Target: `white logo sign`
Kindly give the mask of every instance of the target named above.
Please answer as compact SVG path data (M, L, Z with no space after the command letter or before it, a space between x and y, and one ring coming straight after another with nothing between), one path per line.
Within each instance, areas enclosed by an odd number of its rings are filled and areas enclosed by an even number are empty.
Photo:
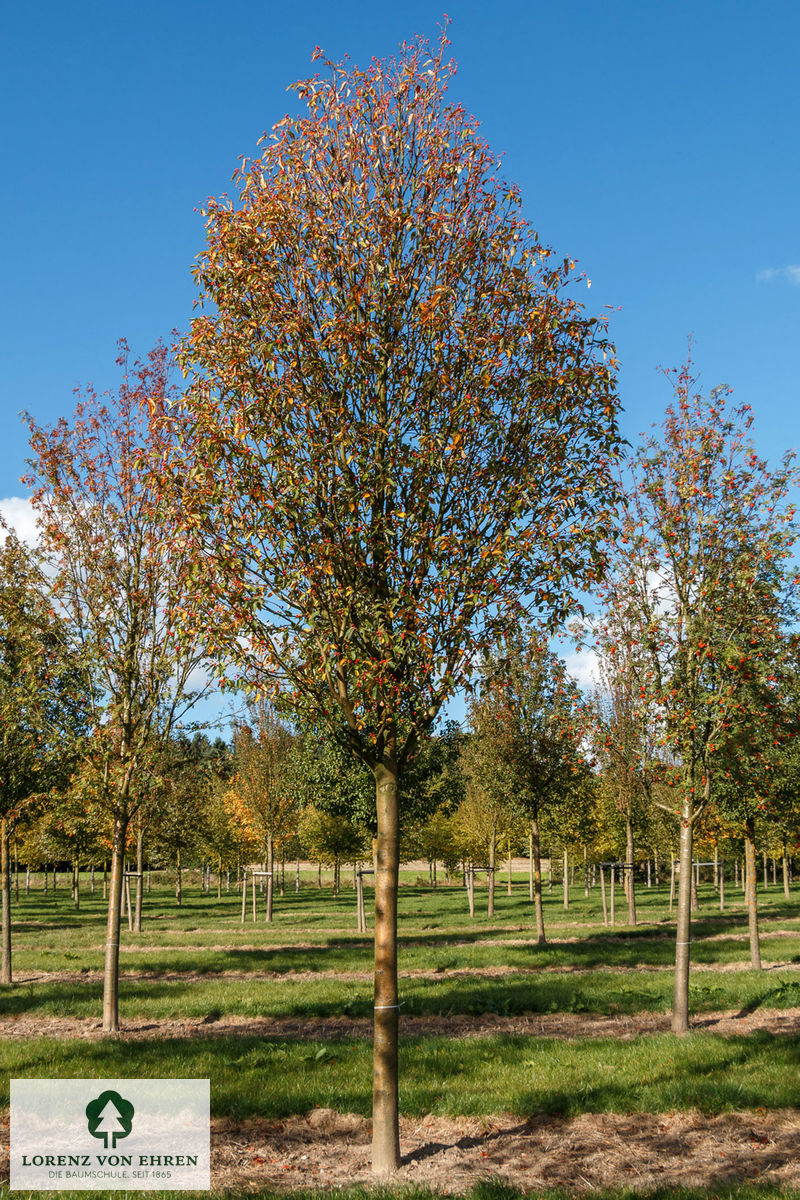
M29 1080L11 1080L10 1147L10 1187L17 1190L206 1190L210 1188L210 1109L208 1080Z

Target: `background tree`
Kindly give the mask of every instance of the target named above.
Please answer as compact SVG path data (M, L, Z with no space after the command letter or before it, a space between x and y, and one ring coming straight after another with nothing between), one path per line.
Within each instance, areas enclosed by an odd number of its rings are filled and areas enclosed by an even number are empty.
M0 523L0 644L0 889L2 897L2 962L0 966L0 984L12 983L11 946L10 836L18 820L37 797L41 800L45 792L66 782L71 759L83 734L84 708L77 678L65 654L66 628L53 611L47 596L47 584L36 553L26 548L14 534Z
M110 1033L119 1029L118 1002L119 929L125 848L129 824L136 809L136 778L146 752L167 740L176 720L198 697L195 672L202 658L196 643L175 639L172 619L182 603L180 563L172 531L166 525L166 507L156 486L156 455L164 452L163 427L154 424L169 405L168 352L160 345L144 361L130 364L127 346L121 342L119 362L124 378L117 392L102 399L92 389L78 405L72 423L62 418L52 429L41 428L28 417L33 455L28 483L36 488L32 499L41 527L42 543L53 569L52 593L74 637L73 665L91 702L91 755L102 776L104 802L113 828L103 1003L103 1029Z
M595 647L600 678L593 700L595 719L593 743L602 774L601 798L614 804L624 823L624 859L629 866L623 872L629 924L636 925L634 865L636 855L636 835L652 824L653 802L652 782L662 772L657 757L658 726L655 712L646 705L647 689L643 686L647 673L646 653L633 635L631 627L632 615L625 609L626 597L621 592L614 595L617 607L609 608L596 630Z
M261 700L251 704L249 710L250 723L243 723L234 729L232 767L226 793L235 810L237 822L262 853L266 872L274 873L274 856L276 843L291 836L297 825L297 787L294 763L297 739L268 702ZM267 920L272 921L272 887L268 887Z
M373 60L366 72L327 63L328 75L294 85L308 113L280 120L260 157L238 169L239 203L210 202L206 246L196 273L207 312L195 319L181 358L191 386L167 424L178 445L168 464L193 591L186 618L211 638L216 653L258 684L284 686L299 723L327 727L374 773L377 833L373 1166L381 1174L399 1165L397 1094L398 1021L396 912L401 776L443 705L465 681L477 652L518 612L521 595L535 609L561 616L603 565L599 545L610 526L611 460L618 445L613 359L602 322L588 318L567 289L575 263L556 259L523 221L518 190L500 179L496 159L459 106L444 104L450 65L444 35L437 50L418 39L388 63Z
M304 811L298 828L299 839L309 856L319 863L330 864L333 868L333 896L339 895L341 880L340 868L342 862L356 862L370 853L370 837L368 831L344 817L309 806Z
M581 767L580 744L589 727L588 713L576 683L571 679L562 660L548 649L543 632L529 625L510 633L484 666L479 700L470 707L470 721L483 748L484 768L505 779L508 792L529 820L533 848L535 913L538 944L546 942L542 898L540 818L543 812L567 796Z
M693 829L710 800L717 753L734 728L759 717L746 706L747 687L771 653L786 596L785 559L794 540L793 511L784 498L795 477L788 457L774 472L755 454L749 437L752 419L748 408L729 408L726 388L715 388L708 399L701 395L689 361L674 377L675 400L666 413L660 440L655 434L645 441L634 458L624 531L618 547L617 572L608 596L611 611L628 613L628 629L623 636L647 658L639 691L645 706L657 712L663 759L676 783L674 812L680 827L680 873L672 1029L679 1034L687 1031Z

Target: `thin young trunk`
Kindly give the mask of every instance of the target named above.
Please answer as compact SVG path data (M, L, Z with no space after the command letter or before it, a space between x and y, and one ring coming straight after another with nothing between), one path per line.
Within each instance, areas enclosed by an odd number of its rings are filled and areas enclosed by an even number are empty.
M491 834L489 844L488 896L487 916L491 919L494 915L495 881L495 862L496 832L493 827Z
M512 853L511 840L509 836L508 845L508 855L507 866L508 870L507 889L507 894L512 896Z
M397 901L399 870L399 829L398 772L393 756L375 766L377 821L377 868L375 876L375 966L374 1009L372 1170L377 1176L390 1176L400 1167L398 1080L398 1050L399 1016L397 972Z
M77 857L72 861L72 891L74 907L77 912L80 907L79 880L79 863Z
M118 993L119 989L119 953L121 906L124 868L124 859L128 817L119 811L115 814L112 844L111 873L110 879L105 956L103 1002L103 1031L107 1033L119 1031Z
M753 969L762 969L758 925L757 897L756 858L754 831L754 819L751 815L745 821L745 843L746 903L748 915L748 925L750 948L750 958Z
M569 862L568 849L564 846L563 853L563 906L565 910L569 910Z
M221 901L222 891L222 863L221 856L218 856L217 886L217 897L218 901Z
M693 849L693 817L691 799L685 796L682 805L679 846L678 902L673 1006L671 1028L674 1033L682 1035L689 1031L689 984L691 917L691 900L693 869L692 865Z
M531 832L533 851L534 873L534 898L537 935L537 944L542 945L546 944L546 940L543 913L542 882L540 836L538 818L538 814L535 814L531 822Z
M785 899L790 900L789 874L789 867L786 849L786 845L784 842L782 849L782 861L783 887Z
M9 831L7 818L3 817L0 823L0 887L2 891L2 955L0 967L0 984L12 984L11 959L11 897L10 878Z
M267 838L267 853L266 870L268 873L266 879L267 892L266 913L266 922L271 924L273 917L273 881L274 859L274 848L272 831L270 831Z
M531 829L529 836L529 898L532 903L534 900L534 867L533 844L533 834Z
M143 830L140 824L137 833L137 847L136 868L137 874L133 931L141 934L142 922L143 888Z
M634 863L634 843L633 826L629 810L626 814L626 856L627 864L625 869L627 889L628 915L628 924L633 926L637 923L635 898Z
M176 904L181 907L182 901L182 876L181 853L179 847L176 852Z

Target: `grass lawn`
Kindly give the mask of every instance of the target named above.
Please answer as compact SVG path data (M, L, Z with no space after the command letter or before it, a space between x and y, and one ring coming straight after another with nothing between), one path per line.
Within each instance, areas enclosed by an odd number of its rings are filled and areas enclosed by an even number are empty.
M639 890L637 927L622 924L626 909L618 896L616 928L603 927L599 895L574 888L565 911L560 888L544 894L548 945L536 946L526 880L518 879L511 897L498 885L494 918L485 917L486 889L478 889L475 920L470 920L463 888L425 888L409 872L399 894L403 1012L413 1016L552 1013L632 1014L670 1010L674 935L667 887ZM401 1046L401 1111L407 1116L486 1117L503 1112L527 1119L543 1114L577 1119L581 1114L698 1112L705 1114L800 1108L800 1038L763 1032L727 1037L698 1031L685 1040L662 1034L565 1040L509 1034L474 1037L425 1036L416 1028ZM335 897L308 882L295 894L292 879L284 898L276 894L274 923L241 921L241 899L233 892L218 897L187 885L180 908L167 886L157 886L145 898L143 932L122 931L120 1019L252 1017L369 1017L372 1005L372 937L357 934L354 891ZM209 1077L213 1116L236 1120L286 1118L319 1107L368 1116L371 1106L371 1046L367 1038L310 1039L250 1036L126 1041L124 1037L95 1040L41 1038L0 1040L0 1105L7 1105L9 1077ZM78 912L64 886L45 895L36 888L13 903L14 972L36 976L0 990L1 1017L100 1017L105 908L98 876L94 895L84 887ZM787 903L778 887L760 894L763 971L749 970L744 898L730 886L724 914L707 884L693 924L691 1003L694 1012L800 1006L800 920L794 898ZM780 1190L732 1181L712 1191L721 1200L772 1200ZM593 1196L709 1200L708 1190L594 1191ZM475 1200L514 1200L523 1194L509 1185L483 1183L471 1193ZM432 1193L417 1189L402 1194L428 1200ZM339 1193L362 1200L363 1188ZM536 1192L553 1200L565 1193Z

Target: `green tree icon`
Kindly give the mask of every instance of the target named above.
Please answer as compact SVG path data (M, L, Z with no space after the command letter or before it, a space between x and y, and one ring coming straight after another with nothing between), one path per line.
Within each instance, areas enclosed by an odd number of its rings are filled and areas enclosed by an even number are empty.
M110 1147L115 1148L117 1139L127 1137L131 1131L134 1112L133 1105L113 1090L106 1090L88 1104L85 1111L88 1122L89 1132L95 1137L104 1139L104 1145L106 1149Z

